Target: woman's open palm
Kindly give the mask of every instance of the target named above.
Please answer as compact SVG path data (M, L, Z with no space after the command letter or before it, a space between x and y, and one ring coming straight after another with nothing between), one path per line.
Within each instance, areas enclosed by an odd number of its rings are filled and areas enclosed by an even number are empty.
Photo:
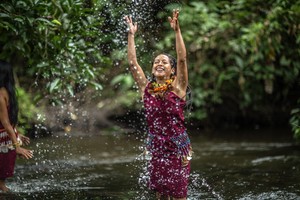
M128 32L132 34L135 34L137 30L137 23L133 23L132 20L133 19L129 16L125 16L125 19L127 23L129 26L129 31Z
M175 10L173 10L173 15L172 19L171 17L168 17L168 18L171 28L175 30L176 32L179 28L178 18L179 16L179 10L177 9Z

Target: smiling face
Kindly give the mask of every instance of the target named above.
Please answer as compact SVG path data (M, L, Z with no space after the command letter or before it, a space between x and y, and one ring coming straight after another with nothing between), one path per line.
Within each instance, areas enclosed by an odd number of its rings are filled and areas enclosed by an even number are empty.
M172 68L169 57L163 54L159 54L154 60L152 70L152 74L158 79L170 79L171 75L175 71L174 68Z

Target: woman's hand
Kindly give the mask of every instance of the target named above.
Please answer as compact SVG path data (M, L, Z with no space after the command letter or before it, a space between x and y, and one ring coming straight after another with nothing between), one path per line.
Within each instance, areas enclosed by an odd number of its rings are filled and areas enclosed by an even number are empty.
M133 19L129 16L125 16L126 23L127 23L129 27L129 32L128 30L129 33L134 35L136 33L137 29L137 23L133 23L132 20Z
M19 134L19 136L23 144L28 145L30 144L30 138L23 135Z
M187 159L187 157L184 157L182 160L182 166L184 167L188 166L188 165L190 161L190 160Z
M194 152L193 153L192 148L191 146L188 154L188 155L182 158L182 166L184 167L188 166L189 163L192 158L192 156Z
M172 29L174 29L174 31L178 31L179 29L179 24L178 20L179 14L179 10L177 9L175 10L173 10L173 15L172 19L171 17L168 17L169 22Z
M29 159L33 157L33 151L25 149L21 147L16 147L16 153L22 157L26 159Z

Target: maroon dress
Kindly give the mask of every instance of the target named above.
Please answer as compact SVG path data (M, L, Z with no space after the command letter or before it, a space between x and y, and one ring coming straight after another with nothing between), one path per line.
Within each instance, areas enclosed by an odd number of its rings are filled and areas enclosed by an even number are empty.
M145 111L148 127L147 150L149 151L152 157L149 163L148 170L150 175L150 179L148 184L150 189L158 192L163 195L167 195L176 198L183 198L187 196L187 189L190 170L190 163L187 167L182 165L182 158L187 156L189 154L190 146L190 141L184 125L184 113L185 101L177 96L176 94L170 91L165 93L164 98L159 98L155 97L148 92L148 87L147 85L144 95L144 103Z
M14 173L14 170L16 158L16 152L12 147L12 142L6 131L1 123L0 124L0 180L4 180L9 177L12 177ZM16 136L18 137L18 135L16 132Z

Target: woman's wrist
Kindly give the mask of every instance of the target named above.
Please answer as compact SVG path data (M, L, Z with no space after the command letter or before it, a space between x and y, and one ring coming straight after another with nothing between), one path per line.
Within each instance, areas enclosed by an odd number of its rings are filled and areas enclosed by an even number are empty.
M15 144L14 142L12 146L15 148L17 148L21 146L21 143L19 142L15 142Z
M178 28L173 30L175 31L173 32L177 33L181 33L181 32L180 28Z

